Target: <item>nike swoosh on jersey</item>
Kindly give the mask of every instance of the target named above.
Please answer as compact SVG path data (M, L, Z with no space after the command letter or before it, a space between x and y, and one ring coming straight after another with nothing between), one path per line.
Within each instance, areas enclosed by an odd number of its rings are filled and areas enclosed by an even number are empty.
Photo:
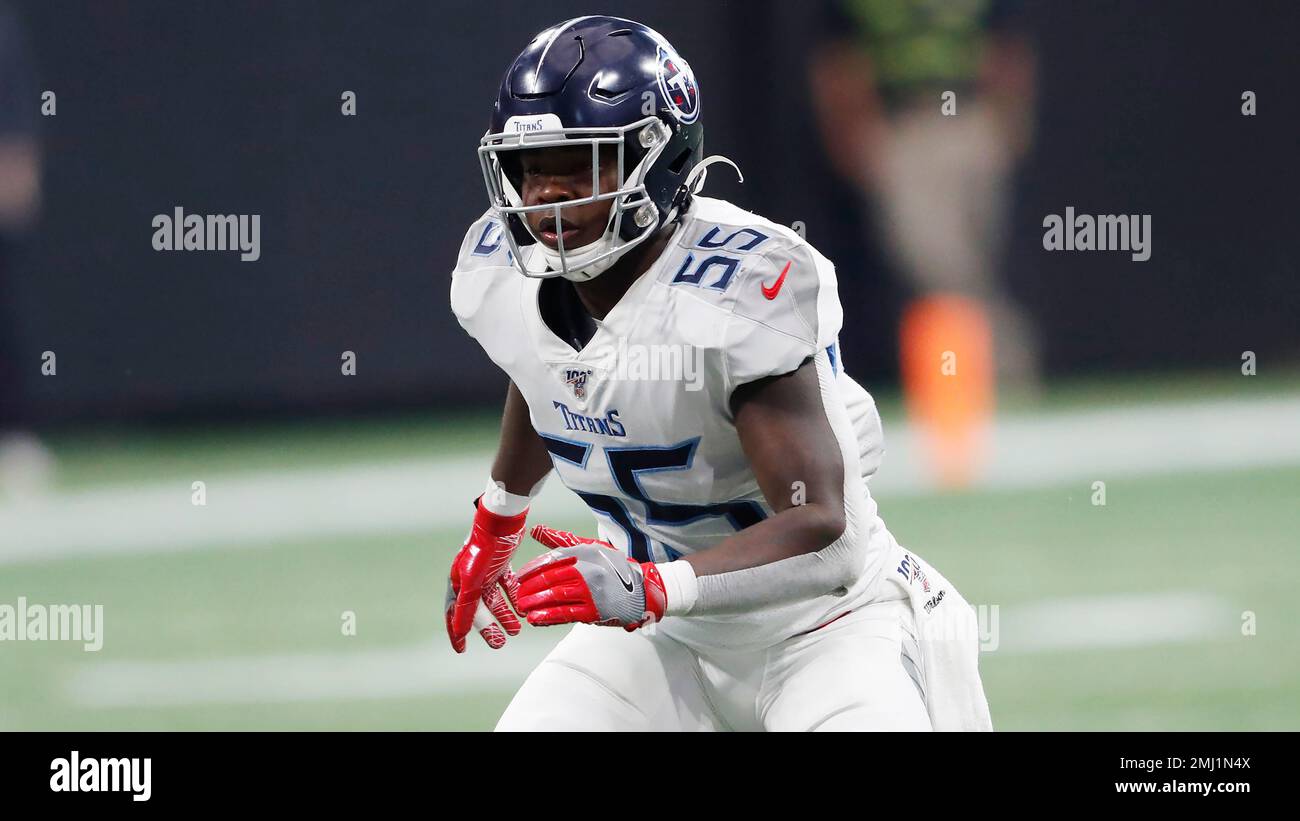
M761 289L764 297L769 300L775 299L782 287L793 260L787 262L775 283L770 286L762 284Z

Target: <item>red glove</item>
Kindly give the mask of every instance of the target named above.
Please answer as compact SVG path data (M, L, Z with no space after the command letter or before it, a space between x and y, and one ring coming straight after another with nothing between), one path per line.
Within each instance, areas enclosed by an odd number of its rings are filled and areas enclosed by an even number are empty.
M510 569L509 563L522 538L527 510L515 516L502 516L492 513L483 506L480 499L476 503L476 511L469 536L454 560L450 572L445 601L446 626L453 649L458 653L464 653L468 632L475 627L492 650L505 645L506 635L517 635L521 629L520 621L511 609L516 603L519 580ZM500 622L500 627L479 607L480 603Z
M553 550L530 561L520 570L517 609L535 626L580 622L609 626L621 626L630 631L663 618L667 598L663 581L654 562L638 563L604 541L583 538L538 524L530 532L534 539Z

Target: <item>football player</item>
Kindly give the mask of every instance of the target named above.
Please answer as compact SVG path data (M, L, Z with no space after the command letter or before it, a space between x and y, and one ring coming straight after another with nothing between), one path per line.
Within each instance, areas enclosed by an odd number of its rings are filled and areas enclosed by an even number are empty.
M793 231L700 192L710 158L704 160L700 89L687 63L660 34L639 23L603 15L566 20L539 33L507 69L479 155L491 207L466 233L452 281L451 305L460 323L510 379L499 447L467 541L450 568L445 621L455 651L463 652L471 631L497 649L522 627L511 606L533 625L576 625L520 687L497 730L835 730L984 728L989 720L975 664L976 635L947 639L959 652L927 654L919 615L970 608L935 570L900 548L879 517L865 482L881 462L882 434L873 401L844 371L835 340L843 320L833 265ZM596 539L535 526L530 535L550 550L513 573L509 563L524 534L529 503L552 471L594 511ZM664 367L628 367L635 358L661 360Z

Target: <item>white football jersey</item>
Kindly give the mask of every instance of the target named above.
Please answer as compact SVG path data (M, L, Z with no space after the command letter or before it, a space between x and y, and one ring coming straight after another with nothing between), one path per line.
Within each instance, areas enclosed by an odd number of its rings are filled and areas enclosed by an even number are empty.
M663 562L706 549L774 513L762 494L739 441L729 401L735 387L771 375L790 373L811 357L817 363L824 407L844 457L846 514L862 523L870 549L858 583L842 593L735 615L667 618L658 628L691 646L753 650L790 638L873 599L873 589L894 544L867 489L866 480L878 467L883 450L880 421L871 396L842 372L836 343L842 320L833 265L793 231L721 200L697 196L663 253L596 327L595 335L578 351L545 323L538 302L543 280L526 278L513 267L499 221L489 212L469 228L453 276L450 303L459 321L518 388L529 407L532 424L548 446L559 479L587 503L595 515L599 536L641 561Z

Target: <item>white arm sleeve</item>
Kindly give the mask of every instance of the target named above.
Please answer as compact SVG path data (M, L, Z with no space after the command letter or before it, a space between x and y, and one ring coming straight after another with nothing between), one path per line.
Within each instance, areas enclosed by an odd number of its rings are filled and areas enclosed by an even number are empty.
M844 535L822 550L747 569L699 577L697 600L688 615L717 615L738 613L815 598L825 595L844 595L858 578L866 559L865 538L858 538L847 529Z

